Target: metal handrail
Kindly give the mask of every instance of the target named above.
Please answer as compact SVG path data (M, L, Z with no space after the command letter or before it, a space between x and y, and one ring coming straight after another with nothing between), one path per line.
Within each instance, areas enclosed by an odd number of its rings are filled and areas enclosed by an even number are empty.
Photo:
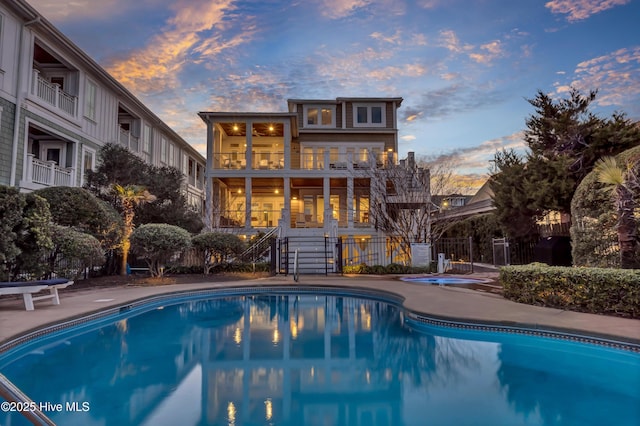
M44 414L40 409L37 403L34 402L2 374L0 372L0 397L4 398L7 402L19 404L22 409L16 411L23 415L30 422L35 425L55 426L55 423Z
M299 249L295 249L294 255L293 270L293 278L295 282L299 282L299 256L298 258L299 253Z

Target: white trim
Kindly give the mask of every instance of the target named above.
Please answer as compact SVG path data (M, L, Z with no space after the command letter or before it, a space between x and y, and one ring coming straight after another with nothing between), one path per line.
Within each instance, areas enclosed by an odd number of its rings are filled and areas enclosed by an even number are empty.
M353 113L353 127L386 127L386 105L382 102L377 103L352 103ZM381 108L381 123L376 123L372 122L373 119L372 114L372 108ZM366 108L366 122L358 122L358 108Z

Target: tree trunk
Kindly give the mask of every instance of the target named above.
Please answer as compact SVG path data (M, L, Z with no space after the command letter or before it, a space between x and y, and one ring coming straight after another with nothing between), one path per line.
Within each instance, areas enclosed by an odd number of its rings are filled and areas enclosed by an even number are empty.
M619 216L617 228L618 239L620 250L620 260L622 269L636 269L640 268L640 260L638 255L637 224L634 215L634 207L633 194L624 187L620 187L617 192L618 202L618 214Z

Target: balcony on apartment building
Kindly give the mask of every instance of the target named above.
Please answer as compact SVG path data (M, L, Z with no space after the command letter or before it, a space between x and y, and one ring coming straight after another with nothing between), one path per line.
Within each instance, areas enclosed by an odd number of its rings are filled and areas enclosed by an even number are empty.
M27 168L26 175L28 180L33 183L48 186L74 186L74 168L60 167L54 160L45 161L38 159L32 154L27 154Z
M377 151L363 149L359 152L340 152L332 150L305 148L298 158L292 156L291 170L361 170L375 168L384 168L397 163L397 154L393 152L382 153ZM285 168L284 152L259 152L252 152L250 170L280 170ZM246 152L231 151L215 154L213 164L215 169L224 170L245 170L247 166Z
M51 106L63 112L67 115L74 118L78 117L78 98L64 91L59 83L52 82L41 76L39 71L34 69L33 71L32 86L31 94L42 100Z

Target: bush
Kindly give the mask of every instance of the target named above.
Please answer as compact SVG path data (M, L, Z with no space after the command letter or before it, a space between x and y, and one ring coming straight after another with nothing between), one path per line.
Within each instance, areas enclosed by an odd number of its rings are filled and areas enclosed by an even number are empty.
M105 249L115 248L120 240L124 224L120 214L110 205L104 201L99 199L86 189L75 187L49 187L33 192L48 201L53 222L59 225L73 228L81 232L89 234L97 238Z
M131 236L131 250L139 257L145 259L148 265L151 276L163 276L163 266L173 257L179 254L190 245L191 236L188 231L177 226L165 224L145 224L135 229Z
M103 265L105 261L104 253L100 243L94 236L84 233L75 230L64 226L54 225L52 228L52 239L54 247L52 252L49 257L49 274L54 273L58 276L62 276L74 279L81 275L85 269Z
M517 302L576 311L603 314L611 314L636 318L640 318L640 270L629 270L594 268L552 267L536 263L524 266L508 266L500 269L500 278L504 291L504 297Z
M343 274L372 274L376 275L393 274L419 274L435 272L437 265L433 264L431 266L419 267L408 266L392 263L386 266L378 265L369 266L364 263L354 265L345 265L343 268Z
M28 278L40 278L45 272L45 266L42 260L52 247L50 223L51 217L47 201L43 198L34 194L22 194L15 188L0 186L0 281L14 280L21 277Z
M203 273L209 274L214 266L221 263L226 263L229 258L239 255L244 250L245 246L244 242L236 235L227 233L211 232L195 235L192 239L192 244L197 250L203 261Z
M620 267L620 258L616 228L617 219L614 206L609 193L602 191L603 185L598 182L596 173L592 171L581 181L576 190L571 203L572 224L571 229L573 265L578 266L601 267ZM640 160L640 147L635 147L617 155L616 159L620 165ZM636 199L636 203L640 203L640 195Z

